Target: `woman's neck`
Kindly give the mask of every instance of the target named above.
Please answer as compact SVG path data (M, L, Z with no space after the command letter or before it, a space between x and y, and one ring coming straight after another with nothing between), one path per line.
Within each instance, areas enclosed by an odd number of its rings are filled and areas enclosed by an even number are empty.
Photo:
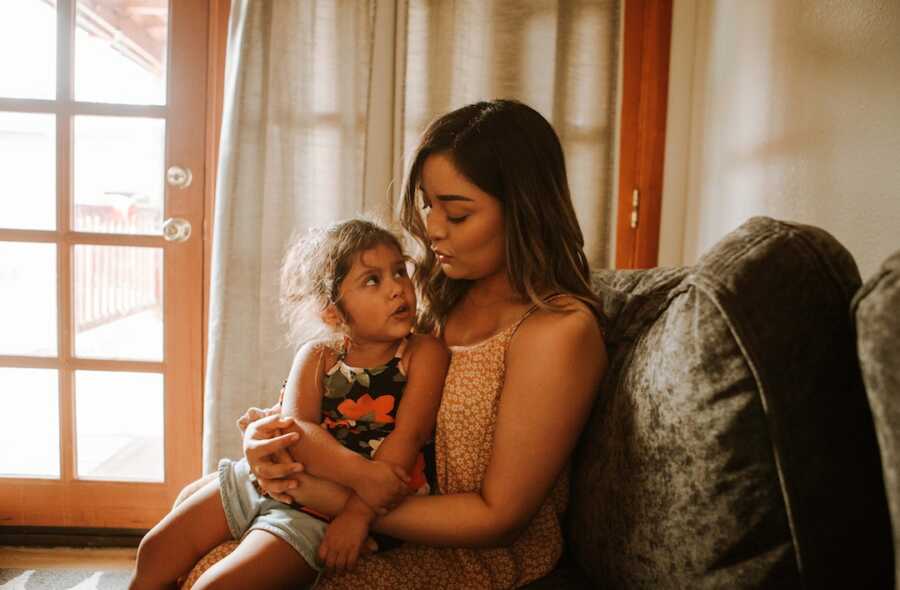
M348 342L345 358L347 364L358 367L371 367L385 364L393 358L403 339L392 341L373 341L351 337Z
M467 291L465 296L469 303L478 307L512 303L519 303L524 300L517 292L510 282L505 269L473 282Z

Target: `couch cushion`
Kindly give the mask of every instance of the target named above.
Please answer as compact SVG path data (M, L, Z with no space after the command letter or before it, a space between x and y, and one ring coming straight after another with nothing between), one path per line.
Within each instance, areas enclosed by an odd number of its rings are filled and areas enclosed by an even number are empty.
M610 366L574 460L572 501L568 515L569 550L595 584L602 587L781 587L884 584L892 573L890 536L876 441L855 358L849 304L860 278L848 251L822 230L755 217L727 236L691 269L597 272L594 279L609 316L606 331Z
M853 303L857 325L857 338L858 352L867 393L874 417L881 453L887 493L893 523L896 579L900 582L900 251L885 262L879 272L869 279L856 296Z

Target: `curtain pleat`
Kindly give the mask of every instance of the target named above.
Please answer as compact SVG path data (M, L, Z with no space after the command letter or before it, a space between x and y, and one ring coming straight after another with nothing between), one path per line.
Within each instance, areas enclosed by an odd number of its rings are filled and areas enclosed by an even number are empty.
M358 213L363 206L363 156L365 147L374 1L236 0L232 6L226 72L223 125L215 211L210 300L209 346L205 390L203 451L204 471L213 470L220 457L237 457L242 453L235 421L249 406L269 407L275 401L293 357L279 313L278 280L281 258L292 235L306 228Z
M565 152L574 203L586 240L586 252L593 266L609 267L613 205L613 166L617 78L619 1L613 0L408 0L406 22L397 31L405 31L405 72L402 121L403 157L408 159L426 125L437 115L476 101L507 97L523 101L541 112L558 131Z

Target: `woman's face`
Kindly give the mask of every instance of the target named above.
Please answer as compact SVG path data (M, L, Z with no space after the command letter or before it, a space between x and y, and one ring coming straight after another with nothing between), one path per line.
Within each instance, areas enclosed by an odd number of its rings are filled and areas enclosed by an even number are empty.
M498 272L505 272L505 232L502 206L498 199L476 186L457 170L450 157L440 153L429 156L424 163L421 182L425 222L428 238L444 273L450 278L475 280L482 279Z

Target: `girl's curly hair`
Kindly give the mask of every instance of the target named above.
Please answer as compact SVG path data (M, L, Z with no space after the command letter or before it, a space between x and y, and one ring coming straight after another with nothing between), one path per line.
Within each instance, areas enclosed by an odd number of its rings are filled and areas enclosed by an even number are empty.
M335 332L321 321L321 313L330 304L336 304L340 307L340 285L349 272L356 257L361 253L379 245L394 246L403 256L403 249L397 236L376 222L363 219L351 219L320 228L314 228L294 238L288 248L281 267L280 296L282 316L289 326L289 339L295 346L314 339L333 337Z

